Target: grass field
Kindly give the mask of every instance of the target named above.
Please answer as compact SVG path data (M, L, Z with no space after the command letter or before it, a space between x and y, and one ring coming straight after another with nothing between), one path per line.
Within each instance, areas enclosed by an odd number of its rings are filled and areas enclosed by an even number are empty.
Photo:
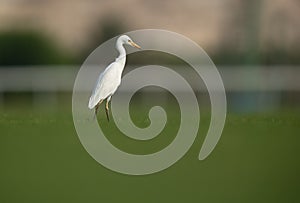
M212 154L202 162L197 160L198 154L206 132L209 121L209 116L205 115L201 118L199 136L189 151L182 159L166 170L158 173L146 176L131 176L115 173L105 168L92 159L82 146L78 138L72 122L71 108L67 107L63 109L46 109L8 107L1 110L0 121L0 202L125 202L237 202L300 202L299 192L300 184L300 109L295 109L264 113L240 114L229 113L222 137ZM177 129L176 118L171 122L163 133L148 143L131 140L120 134L112 122L107 124L103 115L99 120L105 131L110 132L110 141L120 148L134 153L146 153L158 150L172 141L172 136ZM146 113L139 117L132 115L138 126L147 125Z

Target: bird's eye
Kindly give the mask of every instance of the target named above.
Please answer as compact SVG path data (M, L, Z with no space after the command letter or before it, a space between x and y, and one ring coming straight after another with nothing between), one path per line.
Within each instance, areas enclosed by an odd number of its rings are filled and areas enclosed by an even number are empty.
M128 40L128 42L131 42L131 40Z

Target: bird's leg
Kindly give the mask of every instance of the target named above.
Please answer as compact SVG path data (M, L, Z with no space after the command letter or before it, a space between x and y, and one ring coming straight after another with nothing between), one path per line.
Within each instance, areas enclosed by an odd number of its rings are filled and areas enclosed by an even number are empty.
M105 107L107 119L109 123L109 102L111 98L111 96L107 98Z
M99 102L95 107L95 115L97 115L97 113L99 106Z
M100 105L103 101L104 100L100 100L96 106L95 105L95 109L94 120L97 116L97 112Z
M108 101L107 99L105 107L107 119L109 122L109 110Z

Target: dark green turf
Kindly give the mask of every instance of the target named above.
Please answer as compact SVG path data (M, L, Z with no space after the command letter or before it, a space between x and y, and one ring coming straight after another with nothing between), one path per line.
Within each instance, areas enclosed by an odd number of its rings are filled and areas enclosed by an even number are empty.
M146 176L131 176L115 173L103 167L91 158L81 145L74 129L70 109L53 111L47 110L6 108L1 110L0 121L0 202L131 202L150 202L273 202L300 202L299 192L300 184L300 111L282 111L266 113L248 114L229 114L223 134L219 143L211 155L205 161L198 161L197 157L209 122L209 116L202 117L199 135L189 152L178 162L166 170L158 173ZM125 138L116 130L115 137L109 138L115 145L130 152L146 153L158 150L172 141L172 137L178 123L175 118L166 131L147 144ZM106 125L104 115L99 118L106 131L113 133L115 129L113 122ZM140 126L147 125L147 117L133 114L134 120Z

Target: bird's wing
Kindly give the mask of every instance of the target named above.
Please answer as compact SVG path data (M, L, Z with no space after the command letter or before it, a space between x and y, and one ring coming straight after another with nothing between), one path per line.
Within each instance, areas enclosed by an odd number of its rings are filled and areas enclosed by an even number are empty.
M95 107L99 102L100 100L105 99L109 96L113 94L116 89L118 85L117 83L120 83L118 78L118 74L116 73L117 69L113 68L119 65L120 64L116 62L112 62L99 76L96 85L89 100L89 102L88 107L91 109Z

